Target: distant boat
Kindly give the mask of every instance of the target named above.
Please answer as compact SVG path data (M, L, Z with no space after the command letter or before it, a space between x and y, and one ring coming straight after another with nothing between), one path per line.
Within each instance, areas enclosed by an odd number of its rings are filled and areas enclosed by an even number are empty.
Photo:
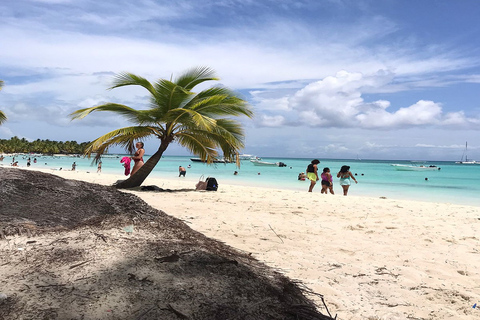
M480 164L480 162L478 162L474 160L468 159L467 154L468 149L467 144L467 142L466 141L464 153L463 154L461 160L454 163L461 164Z
M256 159L259 160L261 159L253 155L247 154L240 154L239 156L238 154L238 159L241 160L252 160Z
M261 161L257 159L253 159L249 161L254 164L256 166L271 166L286 167L287 165L285 163L281 162L272 163L272 162Z
M229 163L231 162L224 159L216 159L211 162L216 163ZM198 162L207 163L207 161L205 160L203 160L199 158L191 158L189 159L193 162Z
M120 158L120 156L115 154L106 154L102 155L102 158Z
M441 170L441 168L434 165L427 166L423 165L418 166L414 165L394 164L390 165L392 166L398 171L432 171Z

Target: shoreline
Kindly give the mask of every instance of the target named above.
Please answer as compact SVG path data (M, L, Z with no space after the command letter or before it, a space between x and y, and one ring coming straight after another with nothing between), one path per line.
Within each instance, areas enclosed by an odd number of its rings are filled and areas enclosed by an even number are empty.
M435 194L413 193L407 187L402 191L382 189L375 188L371 189L371 184L366 188L361 180L358 186L354 184L349 192L348 197L361 197L377 199L385 199L405 201L413 201L433 203L441 203L466 206L480 207L480 199L460 195L454 198L446 198L441 194ZM309 181L293 181L289 184L279 184L274 181L267 180L258 180L257 181L236 179L234 176L228 177L217 178L221 187L227 186L238 187L268 189L275 189L289 191L303 192L308 190ZM184 178L179 179L177 176L178 172L161 172L155 171L147 178L143 185L157 185L161 188L166 182L178 188L194 188L200 177L190 173ZM97 178L90 178L91 175L99 175L110 181L110 185L119 180L123 180L127 178L118 169L118 173L113 173L108 168L99 174L95 165L88 168L76 168L75 174L85 174L85 177L80 179L87 179L100 180ZM65 170L59 170L55 167L41 167L37 166L27 167L23 165L17 167L13 167L0 162L0 166L7 168L12 168L41 171L47 173L62 175L64 173L72 172L68 166ZM321 186L318 182L313 193L320 193ZM336 183L337 188L334 197L340 196L341 191ZM184 182L189 181L189 186ZM322 196L333 196L329 194Z
M480 315L480 310L471 307L480 301L478 286L480 282L480 208L473 206L356 196L326 196L319 193L221 184L217 192L193 192L197 180L191 177L186 179L148 178L143 185L156 185L161 188L174 190L189 189L193 191L160 192L144 191L125 191L136 195L153 207L182 220L195 230L245 252L294 279L298 279L315 292L323 295L332 314L337 313L340 319L407 319L408 316L421 319L470 319ZM109 186L125 176L74 171L57 171L52 173L67 179L75 179ZM49 173L53 170L37 170Z

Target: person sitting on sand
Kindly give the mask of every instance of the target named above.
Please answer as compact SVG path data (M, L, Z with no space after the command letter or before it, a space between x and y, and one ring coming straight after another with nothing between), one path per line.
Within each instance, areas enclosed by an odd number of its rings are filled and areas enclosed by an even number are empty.
M311 162L307 167L306 171L307 175L307 178L311 181L308 192L312 192L314 187L316 183L319 179L318 174L318 170L317 165L321 162L317 159L315 159L311 161Z
M351 178L356 182L354 183L358 183L354 176L352 174L349 170L350 166L343 165L337 175L337 177L340 178L340 185L342 186L343 190L343 195L347 197L349 187L351 184L350 178Z
M325 167L321 175L321 182L322 188L321 192L323 195L323 193L327 194L329 192L326 190L330 190L330 194L334 194L333 187L333 180L332 176L328 167Z
M306 177L306 176L304 172L300 172L302 173L299 173L298 178L298 180L305 181Z
M134 165L130 174L131 175L135 174L144 164L143 156L145 153L144 147L144 143L142 142L137 142L136 145L137 150L135 153L131 158L134 162Z

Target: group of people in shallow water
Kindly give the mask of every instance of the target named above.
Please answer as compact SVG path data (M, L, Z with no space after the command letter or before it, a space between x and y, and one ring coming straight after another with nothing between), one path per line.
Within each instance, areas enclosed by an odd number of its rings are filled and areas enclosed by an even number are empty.
M310 184L308 192L312 192L317 182L317 181L321 180L322 187L321 192L322 194L326 194L329 192L334 195L333 184L333 178L328 167L325 167L319 178L318 171L319 173L318 166L321 162L317 159L313 159L307 167L306 172L306 178L310 180ZM350 171L350 166L344 165L337 174L337 178L340 178L339 182L342 187L344 196L348 195L348 191L351 184L351 179L357 183L358 182ZM302 172L299 176L300 181L301 179Z

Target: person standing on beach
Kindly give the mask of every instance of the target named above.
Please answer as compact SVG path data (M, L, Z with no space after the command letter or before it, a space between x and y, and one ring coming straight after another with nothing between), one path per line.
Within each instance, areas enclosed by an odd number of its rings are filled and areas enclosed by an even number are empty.
M76 169L76 162L73 162L71 171L72 170L73 171L77 170Z
M143 156L145 153L144 147L144 143L142 142L137 142L136 145L137 150L135 153L131 158L134 162L134 165L130 174L131 175L135 174L144 164Z
M350 166L343 165L337 175L337 177L340 178L340 184L342 187L344 196L347 196L349 187L351 185L351 181L350 178L351 178L356 182L354 183L358 183L353 174L349 171L350 167Z
M321 176L321 182L322 188L321 192L323 195L323 193L327 194L329 189L331 194L334 194L333 187L333 180L332 176L328 167L327 167L325 168L324 168L322 173Z
M307 167L306 171L307 175L307 178L311 181L308 192L312 192L314 187L316 183L319 179L318 174L318 170L317 165L321 162L317 159L315 159L311 161L311 162Z
M179 167L179 177L183 176L184 178L186 174L186 169L184 167L180 166Z
M101 160L98 164L97 169L97 173L100 173L102 169L102 162Z

